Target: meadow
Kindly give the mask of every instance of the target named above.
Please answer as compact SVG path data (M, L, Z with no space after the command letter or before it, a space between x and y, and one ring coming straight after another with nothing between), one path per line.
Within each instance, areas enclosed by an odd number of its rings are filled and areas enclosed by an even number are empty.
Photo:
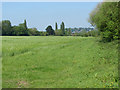
M5 88L114 88L112 87L117 88L118 86L118 56L117 43L116 41L112 42L102 43L104 42L99 42L99 39L93 37L61 36L2 36L2 87Z

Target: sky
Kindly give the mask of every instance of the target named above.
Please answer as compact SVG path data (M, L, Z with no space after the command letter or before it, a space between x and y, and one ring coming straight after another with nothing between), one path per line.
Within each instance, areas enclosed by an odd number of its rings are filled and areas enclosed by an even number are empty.
M51 25L55 30L55 22L57 22L58 26L59 29L60 27L61 22L62 24L62 20L65 24L66 29L67 28L71 27L72 28L77 27L75 28L84 27L91 27L90 23L88 23L89 15L92 10L96 7L99 2L2 2L2 20L10 20L12 25L19 25L19 24L24 22L24 18L25 19L27 20L27 24L28 28L36 28L40 31L44 31L48 25Z

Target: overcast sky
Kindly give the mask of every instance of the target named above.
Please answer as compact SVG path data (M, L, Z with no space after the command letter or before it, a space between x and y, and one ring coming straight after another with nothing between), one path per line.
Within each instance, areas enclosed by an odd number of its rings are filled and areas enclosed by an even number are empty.
M39 30L45 30L45 29L48 25L52 25L53 29L55 28L55 22L59 23L58 24L58 26L59 28L62 21L64 22L66 27L72 27L70 28L79 27L91 27L91 26L88 22L89 14L97 5L100 2L3 2L2 5L2 19L5 20L10 20L13 26L14 25L18 25L19 23L23 23L24 19L28 20L27 21L27 24L29 28L35 27Z

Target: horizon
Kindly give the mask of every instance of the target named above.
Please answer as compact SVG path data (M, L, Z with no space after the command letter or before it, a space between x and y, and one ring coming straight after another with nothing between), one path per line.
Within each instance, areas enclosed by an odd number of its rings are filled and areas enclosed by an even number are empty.
M89 16L89 15L94 8L96 7L99 2L37 2L39 3L35 2L3 2L2 9L2 20L10 20L12 26L17 25L24 22L24 19L26 19L28 28L37 28L38 31L45 31L45 30L47 26L51 25L54 30L55 28L55 22L57 22L58 26L59 29L60 27L60 23L61 25L62 21L65 23L65 27L68 28L78 28L82 27L85 28L92 27L90 23L88 22Z

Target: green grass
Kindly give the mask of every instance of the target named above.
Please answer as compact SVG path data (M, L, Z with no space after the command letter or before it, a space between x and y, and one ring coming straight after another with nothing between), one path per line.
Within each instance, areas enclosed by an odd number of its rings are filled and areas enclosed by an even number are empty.
M28 37L20 36L13 36L9 37L5 36L7 37L2 37L2 58L3 56L2 63L2 87L5 88L58 88L87 88L85 87L92 88L107 88L118 87L118 54L116 42L106 43L100 43L96 38L90 37L76 37L68 36L70 37L64 36L26 36Z

